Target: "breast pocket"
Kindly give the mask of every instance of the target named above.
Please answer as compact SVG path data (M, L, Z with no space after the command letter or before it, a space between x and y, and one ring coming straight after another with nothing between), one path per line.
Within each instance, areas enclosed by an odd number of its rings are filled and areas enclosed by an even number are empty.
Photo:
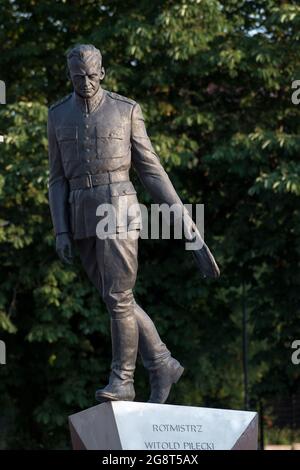
M111 202L114 209L116 220L116 224L117 232L121 232L130 230L134 230L141 227L141 214L139 205L135 189L133 185L130 181L125 182L112 183L110 186Z
M127 154L129 148L129 144L127 140L125 135L125 131L123 127L106 128L102 126L96 126L96 135L97 157L100 158L120 158Z
M61 127L57 128L57 138L61 152L62 160L66 162L79 158L78 149L78 127Z

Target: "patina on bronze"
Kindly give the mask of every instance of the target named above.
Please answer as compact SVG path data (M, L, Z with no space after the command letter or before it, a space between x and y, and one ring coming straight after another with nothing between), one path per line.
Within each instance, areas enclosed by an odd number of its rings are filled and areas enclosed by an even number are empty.
M56 240L57 253L64 263L72 263L74 243L77 248L84 268L90 280L98 290L108 309L111 319L112 355L111 372L108 385L104 388L96 391L96 399L100 402L112 400L135 400L134 375L137 353L141 354L143 364L149 370L151 390L150 402L165 403L172 385L178 381L184 370L178 361L172 357L170 352L162 341L151 319L136 302L132 292L136 279L138 263L138 238L140 226L139 220L130 220L130 216L120 217L116 224L115 237L98 238L96 234L97 219L96 208L103 203L111 203L118 209L122 208L124 200L130 204L137 203L136 191L129 177L129 170L132 163L142 182L156 203L182 204L168 176L162 166L152 146L146 131L143 115L139 104L133 100L103 89L100 84L105 75L100 51L91 45L78 45L67 54L69 74L74 88L74 92L49 108L48 118L49 160L50 169L49 186L49 200ZM207 246L192 252L203 277L218 277L219 270ZM126 232L127 238L120 237Z

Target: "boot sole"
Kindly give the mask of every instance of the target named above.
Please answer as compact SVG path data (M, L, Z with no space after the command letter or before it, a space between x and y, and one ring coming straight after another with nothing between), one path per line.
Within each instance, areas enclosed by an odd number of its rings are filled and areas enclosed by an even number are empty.
M114 395L102 393L98 395L96 391L95 397L98 402L116 401L134 401L135 396L129 398L123 397L117 397Z

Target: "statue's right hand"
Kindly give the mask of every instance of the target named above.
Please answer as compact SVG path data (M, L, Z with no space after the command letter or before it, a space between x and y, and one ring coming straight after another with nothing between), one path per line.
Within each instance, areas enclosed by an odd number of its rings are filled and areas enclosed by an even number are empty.
M56 251L61 261L66 264L72 264L73 262L73 246L71 237L69 233L61 233L57 235L56 236Z

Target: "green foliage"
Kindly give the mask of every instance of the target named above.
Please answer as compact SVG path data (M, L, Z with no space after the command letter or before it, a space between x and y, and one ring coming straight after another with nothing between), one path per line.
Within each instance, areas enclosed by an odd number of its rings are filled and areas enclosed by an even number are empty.
M267 428L266 427L265 440L266 445L290 445L294 443L299 443L300 441L300 432L289 428L270 427L269 429Z
M79 261L71 268L62 266L56 256L47 198L47 156L46 119L47 105L71 91L66 77L64 53L77 42L91 42L101 49L107 74L103 87L133 98L141 103L151 138L184 202L205 203L206 238L221 267L222 276L218 282L201 281L190 256L179 241L140 241L139 277L135 296L153 318L172 353L185 364L187 372L171 394L171 401L186 404L243 408L242 341L242 306L244 300L248 313L250 390L251 406L255 408L259 399L267 400L275 394L288 395L299 390L300 368L291 364L291 343L299 333L299 193L299 108L291 103L292 81L300 78L300 8L297 1L256 0L160 0L88 2L18 0L0 3L0 72L8 87L8 105L0 108L0 129L6 136L6 144L0 144L0 242L1 246L0 337L7 343L7 366L0 366L1 414L6 431L0 445L17 448L64 448L68 446L67 415L92 405L94 389L106 382L110 361L109 319L103 304L83 273ZM148 393L147 376L139 366L136 376L137 400L146 400ZM150 201L140 186L140 201Z

